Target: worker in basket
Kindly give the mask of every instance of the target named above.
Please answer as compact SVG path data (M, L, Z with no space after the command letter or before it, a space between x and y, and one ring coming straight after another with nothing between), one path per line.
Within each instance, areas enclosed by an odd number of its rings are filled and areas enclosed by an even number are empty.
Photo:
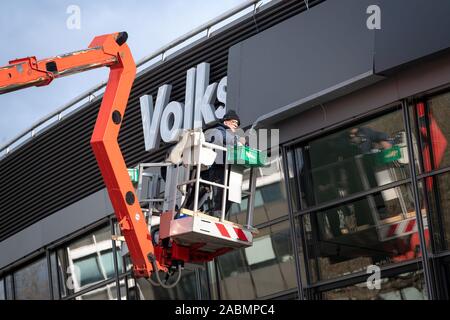
M205 131L205 141L223 147L243 145L246 141L239 136L237 131L240 125L240 118L234 110L229 110L219 122L214 126ZM221 217L222 202L223 196L223 189L216 186L206 185L202 185L199 194L199 208L204 204L208 204L207 210L212 216ZM226 162L226 154L220 150L216 150L217 156L214 163L206 170L201 172L201 178L218 184L224 184L224 178ZM192 189L186 201L186 207L192 210L194 197L194 193ZM228 213L232 203L227 200L225 210L225 216L228 220ZM209 198L209 201L208 201L204 198ZM212 193L212 196L207 196Z

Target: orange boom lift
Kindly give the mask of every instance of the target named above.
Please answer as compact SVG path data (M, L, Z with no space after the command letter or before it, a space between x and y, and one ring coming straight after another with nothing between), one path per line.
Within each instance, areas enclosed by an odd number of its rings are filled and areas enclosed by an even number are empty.
M248 206L247 225L243 226L226 221L222 212L222 218L212 218L198 210L197 202L187 218L177 220L175 209L166 209L161 215L161 238L157 241L150 235L149 227L129 175L118 141L119 132L136 72L136 66L126 41L128 36L125 32L96 36L87 49L37 61L36 56L10 61L8 65L0 68L0 94L34 86L44 86L50 84L54 79L100 67L110 67L110 74L90 143L94 153L133 263L134 272L137 277L146 277L152 284L170 287L161 281L159 271L166 272L166 279L178 269L178 279L174 285L179 281L182 268L185 262L201 263L212 259L231 250L251 246L255 230L251 225L253 213L253 205ZM197 178L184 183L173 185L173 191L189 183L194 183L197 196L200 183L218 184L202 180L199 173L203 164L199 162L197 166ZM204 148L218 149L213 145L207 143L200 138L200 150L196 142L198 152ZM250 190L254 190L256 176L251 168L250 179ZM150 277L154 274L159 283L153 282ZM250 191L250 204L255 201ZM222 184L225 193L230 187ZM193 137L198 135L194 133L188 133ZM172 166L179 169L179 163ZM225 195L222 202L225 209Z
M126 240L134 266L134 271L137 276L149 277L153 267L147 256L154 254L154 250L143 214L139 204L136 200L134 189L128 174L127 168L117 141L119 132L136 72L136 66L130 50L126 42L128 36L126 32L122 32L95 37L87 49L37 61L36 57L30 57L10 61L8 66L0 67L0 95L9 92L33 86L44 86L50 84L54 79L89 70L102 67L110 67L109 77L91 140L91 144L123 234ZM156 262L158 269L166 270L165 267Z

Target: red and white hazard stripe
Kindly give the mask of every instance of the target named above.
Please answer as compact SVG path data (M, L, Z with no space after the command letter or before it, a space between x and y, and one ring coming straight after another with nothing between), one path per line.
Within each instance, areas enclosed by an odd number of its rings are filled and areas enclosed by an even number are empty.
M381 226L379 230L381 239L384 241L390 240L396 238L402 237L417 232L418 230L416 218L409 218L411 219L406 219L398 222ZM428 219L424 218L424 227L427 228L427 220Z
M248 242L252 241L252 236L251 232L244 229L239 228L235 226L218 222L217 223L216 221L215 226L219 234L223 237L228 238L232 240L237 240L241 241Z

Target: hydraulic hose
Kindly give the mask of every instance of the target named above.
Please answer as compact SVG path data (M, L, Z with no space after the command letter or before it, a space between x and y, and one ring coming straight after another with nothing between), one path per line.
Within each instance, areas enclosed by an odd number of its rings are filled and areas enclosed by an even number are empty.
M156 286L160 286L166 289L170 289L175 287L179 282L181 278L181 274L182 268L180 263L178 266L178 273L177 278L174 283L173 283L169 285L164 283L160 277L155 257L153 255L149 255L148 257L153 267L153 268L157 282L156 284L149 276L148 280L151 284Z
M177 278L173 284L168 285L164 283L163 282L160 277L158 270L156 273L156 277L161 287L168 289L173 288L178 284L181 278L181 265L178 265L178 273Z

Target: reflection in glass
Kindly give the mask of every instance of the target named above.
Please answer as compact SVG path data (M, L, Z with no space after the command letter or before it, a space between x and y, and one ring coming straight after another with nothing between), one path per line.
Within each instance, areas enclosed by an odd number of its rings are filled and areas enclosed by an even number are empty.
M58 250L58 267L62 276L61 291L62 296L70 295L97 283L111 278L115 276L112 244L110 227L108 226L71 243L65 247ZM116 241L119 272L123 272L123 261L119 254L120 250L120 243Z
M427 196L427 200L430 212L429 212L428 217L432 224L434 246L436 251L444 251L450 249L450 173L440 175L426 178L421 185ZM426 230L426 237L429 237L428 228ZM424 206L423 200L421 205ZM424 221L426 225L426 220L424 220Z
M52 284L53 288L53 295L54 299L59 299L59 295L58 294L59 290L59 286L58 283L61 283L61 275L59 275L59 280L58 277L57 262L57 258L55 253L51 253L50 259L51 265Z
M366 271L367 266L374 264L382 265L411 260L420 257L420 244L412 195L409 184L403 186L374 194L353 202L338 205L321 211L303 215L304 235L306 246L306 258L311 271L311 282L338 277L349 273Z
M129 254L127 254L122 257L123 262L126 267L126 271L129 271L133 269L133 265ZM121 243L121 246L123 251L123 246L126 246L126 243L124 242Z
M0 300L6 300L5 288L5 284L3 279L0 279Z
M401 274L388 278L382 278L380 284L380 289L374 288L369 290L367 283L365 282L350 286L333 290L323 293L323 299L330 300L426 300L427 298L425 285L422 271Z
M128 248L123 235L120 229L119 225L117 221L113 221L114 231L114 237L117 248L118 260L120 260L119 265L119 267L121 263L124 267L119 268L119 273L124 272L130 271L133 269L133 265L130 256Z
M5 279L4 278L5 283L6 295L7 300L13 300L13 293L14 295L12 288L13 290L13 284L12 275L7 275Z
M302 147L297 149L295 155L297 168L301 186L302 209L346 197L355 193L368 190L407 178L409 174L407 146L401 111L396 111L386 115L311 141Z
M207 270L206 268L207 273L208 285L210 289L209 292L208 292L210 296L210 300L220 300L219 283L218 285L219 280L217 270L217 265L215 260L214 260L207 263Z
M136 283L135 279L131 276L126 276L125 279L126 279L127 287L126 286L127 292L127 299L130 300L139 300L139 296L137 286L136 288Z
M171 289L167 289L160 287L153 286L147 279L141 278L136 279L137 290L139 299L143 300L195 300L198 298L196 277L193 270L184 269L182 272L182 276L180 281L178 285ZM128 289L131 290L132 288Z
M116 282L114 282L104 286L100 288L95 289L89 292L76 297L75 300L117 300L117 289ZM120 282L121 300L126 300L125 280L123 278Z
M430 99L425 103L418 103L414 106L416 115L418 119L418 127L416 130L420 136L418 137L421 142L421 146L420 151L422 160L422 172L428 172L437 169L446 167L450 165L450 150L449 146L450 134L450 127L448 119L450 115L450 93L439 95ZM416 156L419 149L415 150Z
M294 151L290 149L288 149L286 154L287 156L287 166L288 180L290 196L291 205L295 213L301 209L300 204L300 200L298 196L297 190L298 190L297 186L297 182L295 172L299 171L297 170L294 155Z
M257 225L287 215L288 211L287 200L283 176L281 156L273 159L270 166L255 169L257 176L256 186L254 216L253 225ZM229 220L239 224L246 224L246 212L248 204L248 198L244 197L241 204L233 203L230 209L230 216ZM248 191L250 170L246 169L244 173L242 188L243 191Z
M197 278L199 282L199 290L197 297L202 300L211 300L211 298L209 292L209 282L207 268L207 263L203 263L202 268L198 268L194 271L197 273Z
M273 294L288 289L296 287L295 263L291 246L289 227L289 223L286 221L260 230L254 239L253 246L242 250L233 251L222 256L217 259L220 281L221 299L253 299Z
M50 295L47 262L46 258L42 258L14 272L14 280L15 300L37 300L50 299Z

